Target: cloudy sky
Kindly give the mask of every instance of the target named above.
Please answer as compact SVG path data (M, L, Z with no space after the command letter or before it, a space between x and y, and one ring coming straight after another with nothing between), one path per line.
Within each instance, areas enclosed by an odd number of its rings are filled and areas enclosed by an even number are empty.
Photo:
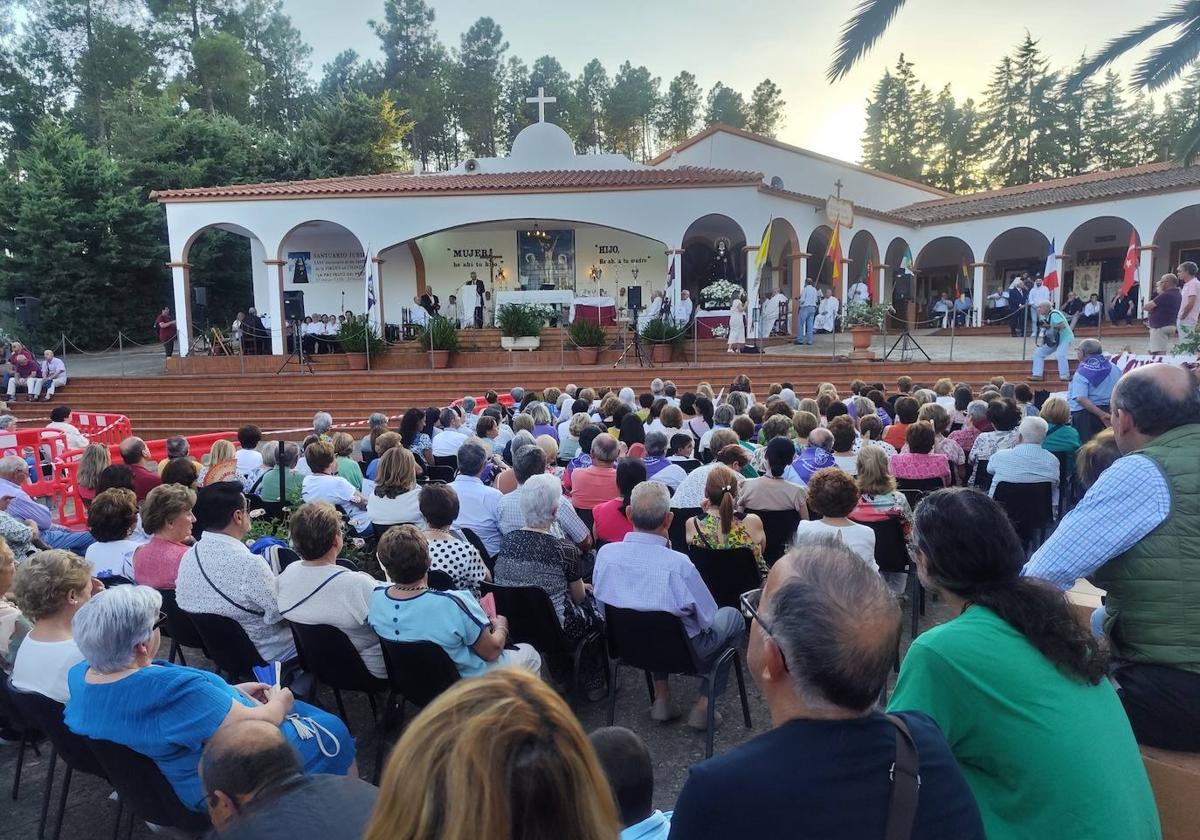
M694 73L705 91L717 80L747 93L766 76L781 86L787 104L781 140L852 161L859 157L864 101L881 73L902 52L916 64L917 75L935 91L949 82L957 97L981 96L993 66L1006 51L1011 52L1028 29L1059 67L1072 63L1084 50L1094 52L1111 37L1143 23L1174 4L1168 0L1132 3L1127 0L1008 0L1003 4L978 0L910 0L887 35L849 77L831 86L824 77L840 29L856 0L751 0L736 4L723 0L503 0L431 0L442 41L456 47L464 30L480 16L492 16L503 29L511 51L529 63L542 54L553 54L573 76L592 58L598 56L612 75L623 60L645 65L666 84L681 69ZM347 47L369 57L379 57L378 43L367 22L382 15L382 0L285 0L285 9L313 48L313 73ZM1126 61L1116 69L1127 72L1134 62Z

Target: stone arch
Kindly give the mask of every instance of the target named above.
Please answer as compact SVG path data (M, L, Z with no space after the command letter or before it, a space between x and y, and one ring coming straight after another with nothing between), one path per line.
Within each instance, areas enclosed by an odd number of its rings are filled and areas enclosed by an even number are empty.
M871 286L873 278L866 278L866 271L868 264L877 267L880 263L880 254L877 242L873 234L866 230L861 230L854 234L846 251L846 256L850 261L848 272L849 278L852 283L862 279Z
M1124 262L1133 226L1128 220L1115 216L1098 216L1078 224L1067 238L1060 252L1065 258L1065 265L1063 293L1074 291L1084 300L1096 293L1101 301L1109 301L1117 292L1124 280ZM1143 283L1143 296L1148 284Z
M1153 243L1156 247L1154 255L1153 272L1154 280L1165 273L1172 272L1182 261L1190 261L1200 263L1200 203L1178 209L1167 216L1155 231Z
M266 251L261 239L254 231L235 223L219 222L200 227L189 236L182 249L183 289L176 289L176 316L183 315L183 324L179 332L187 331L189 340L193 334L211 335L211 329L217 327L228 337L230 325L238 312L254 307L261 313L270 313L269 276ZM185 345L181 340L181 352Z
M688 290L694 300L700 300L699 292L723 272L731 280L744 287L746 279L744 250L747 243L746 234L741 225L725 214L708 214L693 221L685 231L682 241L682 258L681 263L682 289ZM726 245L725 258L719 257L719 245L723 241Z
M788 298L793 297L793 288L798 295L799 288L795 283L795 276L799 267L799 255L803 252L794 226L786 219L777 216L772 222L772 231L768 256L761 269L759 280L760 291L771 293L781 289Z
M827 225L821 225L813 229L808 238L805 249L808 254L807 267L808 279L814 280L818 287L832 287L833 282L832 273L832 265L829 258L828 251L833 230Z
M995 237L988 247L984 260L988 265L983 291L985 296L1006 289L1011 277L1026 271L1032 276L1041 276L1045 269L1050 242L1044 233L1031 227L1022 226L1008 229Z
M964 258L968 266L976 262L972 247L958 236L942 236L934 239L922 247L916 259L915 270L914 299L923 313L932 300L945 291L954 299Z

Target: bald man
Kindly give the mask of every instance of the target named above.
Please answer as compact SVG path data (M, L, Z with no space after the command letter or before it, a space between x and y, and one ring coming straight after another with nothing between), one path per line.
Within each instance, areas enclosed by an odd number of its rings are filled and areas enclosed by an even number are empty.
M200 770L210 817L221 840L357 840L363 835L379 791L352 773L347 777L322 774L305 776L298 753L281 734L279 726L265 721L245 721L220 727L205 745Z
M1094 621L1111 643L1116 667L1113 676L1137 738L1141 744L1175 750L1200 751L1200 528L1200 396L1196 374L1182 367L1153 363L1122 376L1113 393L1111 423L1122 456L1106 470L1025 567L1025 574L1045 579L1065 589L1084 576L1107 591L1105 605Z

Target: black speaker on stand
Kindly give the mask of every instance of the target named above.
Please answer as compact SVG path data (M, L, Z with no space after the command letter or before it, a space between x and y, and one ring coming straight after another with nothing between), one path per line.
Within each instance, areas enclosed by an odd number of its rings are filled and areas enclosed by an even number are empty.
M40 299L32 296L16 296L13 300L15 317L25 334L25 342L32 352L34 346L37 342L37 325L40 318Z
M639 311L643 308L642 295L642 287L639 285L632 285L627 287L626 296L626 302L627 308L631 311Z

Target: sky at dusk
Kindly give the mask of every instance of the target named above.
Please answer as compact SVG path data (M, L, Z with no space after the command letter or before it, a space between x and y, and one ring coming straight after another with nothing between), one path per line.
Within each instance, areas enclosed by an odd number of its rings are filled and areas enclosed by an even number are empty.
M885 37L848 77L831 85L824 78L840 29L857 0L753 0L741 3L713 0L601 0L597 2L529 0L431 0L437 27L445 44L456 48L464 31L480 16L492 16L502 28L511 50L528 64L542 54L554 55L573 76L593 57L600 58L612 76L623 60L645 65L666 84L681 69L694 73L705 91L719 80L747 94L766 76L781 87L787 104L781 140L844 159L859 159L864 103L879 76L902 52L915 64L918 77L936 91L949 82L956 96L981 98L994 64L1030 31L1058 67L1073 63L1083 51L1094 52L1110 38L1144 23L1174 4L1166 0L1138 3L1099 0L1010 0L1002 4L980 0L909 0ZM313 75L319 78L321 66L347 47L377 59L380 46L367 21L382 16L382 0L284 0L285 10L313 48ZM1125 76L1142 52L1116 66Z

